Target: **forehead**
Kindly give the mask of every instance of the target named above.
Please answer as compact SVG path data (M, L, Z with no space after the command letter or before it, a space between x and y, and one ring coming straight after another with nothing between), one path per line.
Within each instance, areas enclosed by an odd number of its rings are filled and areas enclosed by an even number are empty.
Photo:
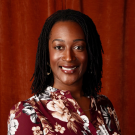
M77 36L85 38L84 33L81 27L78 23L71 21L58 21L60 22L56 22L53 26L50 32L50 37L55 36L64 35L62 34L66 35L67 33L67 35L70 34L70 36L74 35L72 36Z

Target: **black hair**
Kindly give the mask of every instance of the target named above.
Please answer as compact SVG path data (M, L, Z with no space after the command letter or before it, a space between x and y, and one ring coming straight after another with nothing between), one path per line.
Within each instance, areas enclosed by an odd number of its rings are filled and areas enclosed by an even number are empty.
M31 85L32 93L39 95L37 94L44 92L44 91L48 85L53 85L53 74L47 75L48 70L49 56L49 52L48 45L50 32L53 26L56 22L63 21L72 21L78 23L81 27L84 33L86 41L86 45L88 56L88 62L87 69L83 77L83 87L82 85L83 92L85 96L91 96L96 97L96 95L100 92L102 84L101 82L102 74L102 55L103 51L99 35L97 32L96 28L91 18L81 12L69 9L65 9L67 10L60 10L56 12L49 17L47 19L44 25L41 33L39 39L37 52L36 57L35 70L32 78L33 80L32 87Z

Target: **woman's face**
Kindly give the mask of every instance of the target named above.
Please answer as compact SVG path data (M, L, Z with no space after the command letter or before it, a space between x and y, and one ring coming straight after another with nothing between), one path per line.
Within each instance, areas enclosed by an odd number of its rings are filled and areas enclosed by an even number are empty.
M50 65L53 73L54 79L54 85L63 85L61 84L68 85L73 85L77 83L82 83L83 76L86 70L87 66L88 59L86 47L85 37L82 29L78 23L69 21L63 21L65 22L60 21L60 22L55 23L51 30L50 34L49 45L49 49Z

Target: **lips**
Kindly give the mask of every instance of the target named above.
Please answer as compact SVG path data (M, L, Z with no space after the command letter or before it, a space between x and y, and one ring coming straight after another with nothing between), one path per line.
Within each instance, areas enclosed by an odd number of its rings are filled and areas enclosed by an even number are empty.
M79 66L60 66L61 70L65 73L67 74L71 74L75 72L77 67Z
M77 67L70 68L64 67L61 68L64 70L73 70Z

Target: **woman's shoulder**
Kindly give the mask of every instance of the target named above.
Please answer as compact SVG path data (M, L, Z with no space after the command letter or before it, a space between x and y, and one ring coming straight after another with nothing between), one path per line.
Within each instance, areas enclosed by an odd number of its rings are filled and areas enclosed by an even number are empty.
M108 100L110 99L106 96L101 94L99 94L96 96L98 100Z
M21 101L15 104L10 110L10 111L7 124L8 124L8 131L9 135L11 133L17 134L15 133L20 134L21 132L21 135L23 130L23 134L31 134L33 132L33 128L34 126L38 126L41 127L41 125L34 108L32 106L29 102L31 98L30 99L23 101Z
M113 104L112 103L108 97L104 95L97 95L96 100L97 105L102 106L110 107L113 108Z
M112 103L108 97L104 95L97 95L97 97L95 99L95 104L96 108L95 106L96 109L94 110L98 111L101 117L98 117L102 120L103 117L104 123L110 132L114 134L117 133L121 134L119 133L121 132L120 129L119 122L114 108Z
M25 114L29 115L33 112L29 110L34 110L34 109L31 104L30 102L32 102L32 100L35 101L35 96L33 96L27 99L28 100L21 101L17 103L14 105L13 106L10 110L10 116L13 115L15 115L19 117L18 115Z
M26 104L30 104L27 102L35 96L33 96L27 99L27 100L16 102L18 103L14 104L10 110L11 113L16 113L22 110L23 110L23 109Z
M10 110L10 115L15 114L17 114L21 112L23 108L23 103L24 105L25 101L21 101L19 102L15 104L14 104Z
M11 109L10 110L8 120L8 122L12 121L14 119L18 119L23 116L25 107L25 104L29 104L27 102L27 100L23 101L21 101L13 105Z

